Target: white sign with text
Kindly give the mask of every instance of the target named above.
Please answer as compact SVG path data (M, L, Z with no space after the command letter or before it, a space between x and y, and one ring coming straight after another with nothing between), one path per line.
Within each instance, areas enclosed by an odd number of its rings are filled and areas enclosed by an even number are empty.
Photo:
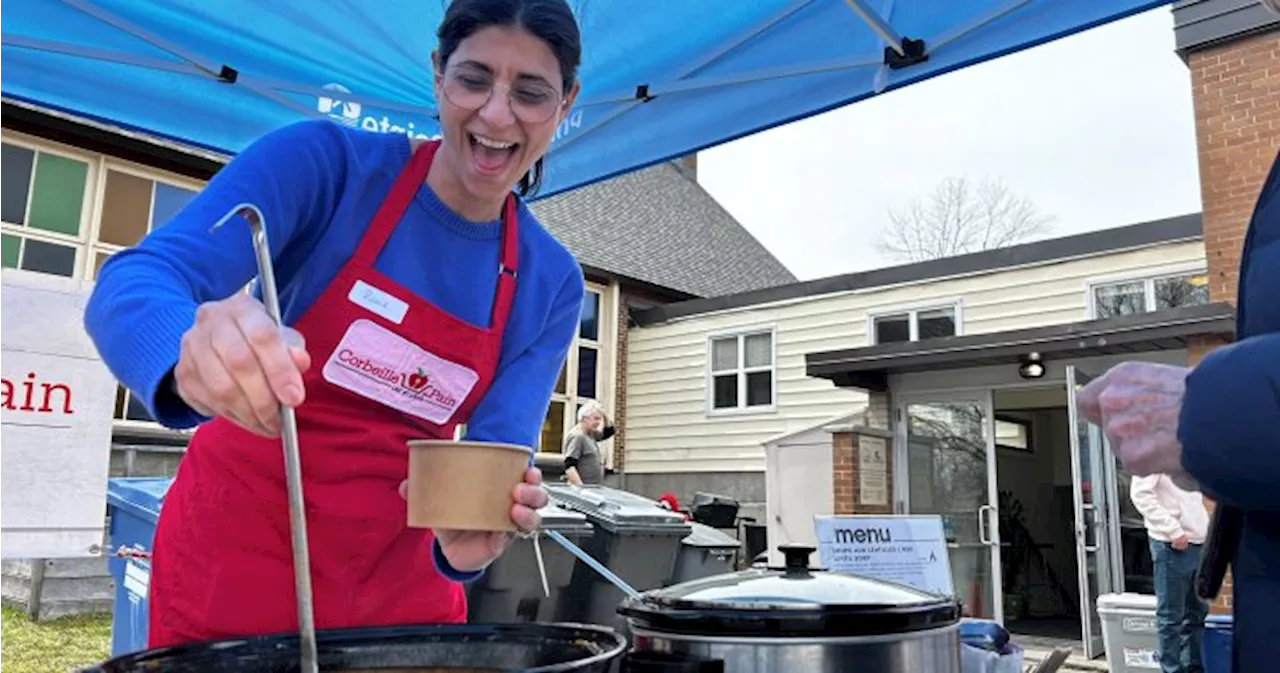
M104 521L116 382L101 360L83 327L83 315L91 284L54 276L4 269L0 289L0 345L3 351L0 360L0 451L4 457L0 476L0 554L5 558L54 558L98 555L104 540Z
M932 593L948 596L955 595L946 541L941 517L934 515L868 516L851 515L847 516L815 516L815 529L821 566L831 571L856 575L894 582Z
M887 444L884 438L863 435L858 438L859 482L859 505L888 506Z

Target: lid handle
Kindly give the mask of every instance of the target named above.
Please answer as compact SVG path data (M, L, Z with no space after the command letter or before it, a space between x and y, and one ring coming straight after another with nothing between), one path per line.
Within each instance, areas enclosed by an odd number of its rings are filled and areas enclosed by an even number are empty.
M809 568L809 560L812 553L816 551L815 547L807 545L795 543L780 545L778 549L784 556L784 566L787 571L807 571Z

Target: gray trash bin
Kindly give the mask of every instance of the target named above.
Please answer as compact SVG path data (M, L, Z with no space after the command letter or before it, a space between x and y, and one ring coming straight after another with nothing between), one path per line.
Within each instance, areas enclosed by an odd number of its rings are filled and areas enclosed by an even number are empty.
M504 554L492 564L480 578L466 586L468 601L468 621L472 623L508 623L549 622L554 620L558 602L571 579L576 560L566 549L542 535L539 540L550 596L544 593L532 539L517 538ZM584 546L593 532L584 514L561 508L552 503L540 511L543 530L557 530L579 546Z
M638 591L662 588L672 575L682 539L690 533L691 528L682 515L660 507L656 502L629 492L602 486L576 486L565 484L546 484L552 500L562 507L583 513L593 528L593 534L582 548ZM609 626L626 633L626 622L615 612L624 597L623 593L586 564L576 563L569 586L563 593L556 621L587 623Z
M676 584L713 575L733 572L735 568L735 558L741 547L739 540L713 527L692 521L692 529L689 535L682 539L670 584Z

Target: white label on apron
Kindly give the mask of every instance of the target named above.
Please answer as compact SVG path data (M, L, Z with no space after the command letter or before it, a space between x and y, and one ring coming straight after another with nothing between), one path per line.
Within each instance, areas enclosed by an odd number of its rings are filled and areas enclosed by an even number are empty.
M444 424L469 395L479 378L475 371L427 352L402 337L368 320L361 319L353 322L325 365L322 374L328 382L403 412L437 424Z
M357 280L348 295L348 299L354 303L396 324L401 324L408 309L408 303L361 280Z

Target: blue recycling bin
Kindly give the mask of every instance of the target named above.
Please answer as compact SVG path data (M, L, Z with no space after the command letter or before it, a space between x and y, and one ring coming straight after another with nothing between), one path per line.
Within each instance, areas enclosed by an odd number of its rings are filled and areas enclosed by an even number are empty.
M172 479L168 478L116 478L108 481L107 501L110 518L108 537L108 567L115 584L112 633L112 656L145 650L147 646L148 593L150 574L150 553L161 505Z
M1233 617L1229 615L1209 615L1205 622L1205 628L1202 644L1202 661L1205 673L1231 673L1232 665Z

